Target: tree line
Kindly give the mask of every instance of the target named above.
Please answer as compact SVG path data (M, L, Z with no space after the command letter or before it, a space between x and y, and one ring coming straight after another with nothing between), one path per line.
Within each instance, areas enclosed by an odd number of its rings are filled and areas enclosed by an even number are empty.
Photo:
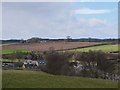
M0 40L0 42L4 44L5 43L35 43L46 42L55 41L53 42L60 41L64 41L77 42L108 42L119 43L119 41L120 39L111 39L113 38L108 39L104 39L92 38L88 37L90 38L82 38L74 39L69 36L68 36L64 39L51 39L47 38L45 39L46 38L33 37L26 40L22 39L18 39L4 40Z
M111 61L107 59L107 57L106 53L105 53L101 51L95 51L83 52L74 54L66 52L61 52L51 51L46 54L46 58L48 62L46 66L46 72L57 75L66 75L79 76L95 78L112 79L113 79L115 75L118 75L118 67L116 70L117 65L116 63ZM74 59L74 62L70 62L70 60L71 60Z

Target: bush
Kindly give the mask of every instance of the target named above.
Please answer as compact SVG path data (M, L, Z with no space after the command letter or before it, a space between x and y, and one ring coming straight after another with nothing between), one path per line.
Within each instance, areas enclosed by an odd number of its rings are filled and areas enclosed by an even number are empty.
M63 52L59 52L52 50L50 50L50 51L46 53L45 57L47 61L46 69L48 73L54 74L58 75L56 74L67 74L63 72L68 72L65 70L69 70L69 68L68 63L69 65L68 58L69 60L68 54L67 54Z
M107 54L103 52L99 51L90 51L88 52L82 52L77 54L75 58L75 59L80 61L82 65L82 69L83 68L79 73L81 73L79 74L83 76L96 78L101 77L102 74L102 78L108 78L105 76L109 74L107 73L111 74L114 70L115 68L115 64L109 60L107 60Z

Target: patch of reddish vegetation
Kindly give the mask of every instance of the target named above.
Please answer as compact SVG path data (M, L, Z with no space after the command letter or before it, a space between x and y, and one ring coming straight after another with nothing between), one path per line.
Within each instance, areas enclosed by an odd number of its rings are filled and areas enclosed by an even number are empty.
M23 43L19 44L15 44L2 46L3 51L4 50L11 49L26 49L36 51L46 51L50 49L52 46L55 50L59 50L63 49L61 50L70 49L78 48L83 47L96 45L101 43L89 42L45 42L43 43L25 43L21 44Z

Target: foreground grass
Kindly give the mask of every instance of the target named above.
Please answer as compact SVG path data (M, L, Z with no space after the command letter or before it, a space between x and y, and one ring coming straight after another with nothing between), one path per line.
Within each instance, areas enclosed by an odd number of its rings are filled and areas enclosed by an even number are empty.
M0 89L2 90L2 68L0 66ZM1 66L1 62L0 64Z
M51 75L40 71L35 71L19 70L3 70L3 75L2 82L3 88L117 88L117 81L104 80L98 79L84 78L80 77L66 76Z
M89 50L96 51L100 50L104 52L111 52L118 51L118 44L114 44L116 45L107 45L93 46L84 48L80 48L71 50L68 51L75 52L88 52Z
M3 49L2 54L12 54L18 52L30 52L30 50L22 49L16 49L14 50L4 50Z

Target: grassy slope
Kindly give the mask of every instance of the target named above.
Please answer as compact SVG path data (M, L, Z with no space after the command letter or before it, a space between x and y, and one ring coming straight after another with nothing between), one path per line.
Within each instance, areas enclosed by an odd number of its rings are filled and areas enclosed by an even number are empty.
M18 52L30 52L30 50L22 49L17 49L13 50L15 49L9 50L10 49L6 50L2 50L2 52L0 49L0 54L10 54ZM16 43L6 43L4 44L0 44L0 46L10 45L14 44L18 44Z
M3 49L2 54L10 54L18 52L30 52L30 50L22 49L16 49L14 50L4 50Z
M2 85L3 83L3 88L7 87L12 88L117 88L117 81L104 80L98 79L84 78L80 77L64 76L58 76L47 74L43 72L38 71L34 71L18 70L3 70L3 76L2 81L3 79Z
M21 59L13 59L15 60L7 59L2 59L2 61L0 61L1 62L7 62L5 63L10 62L23 62L25 60Z
M84 48L80 48L72 50L69 51L80 52L86 52L90 50L96 51L94 50L100 50L104 52L109 52L118 51L118 45L117 44L115 45L107 45L93 46Z

